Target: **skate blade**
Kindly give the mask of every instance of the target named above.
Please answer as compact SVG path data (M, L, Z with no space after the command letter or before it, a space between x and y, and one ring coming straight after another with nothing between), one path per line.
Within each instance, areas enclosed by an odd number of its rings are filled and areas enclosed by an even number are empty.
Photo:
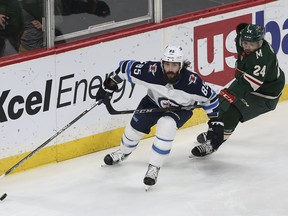
M203 143L201 143L196 140L195 142L194 140L194 144L195 146L205 144L209 141L208 140Z
M201 156L196 156L192 154L188 156L190 159L198 159L205 158L209 155Z
M146 185L145 186L145 191L147 192L151 187L152 186Z
M196 156L192 154L191 153L188 157L191 159L198 158L200 158Z
M191 154L192 155L187 156L191 159L196 158L196 156L195 156Z
M212 154L208 154L204 156L196 156L192 154L188 156L190 159L201 159L210 158L208 157Z
M108 165L104 163L99 166L101 167L111 167L116 165L117 164L112 165Z

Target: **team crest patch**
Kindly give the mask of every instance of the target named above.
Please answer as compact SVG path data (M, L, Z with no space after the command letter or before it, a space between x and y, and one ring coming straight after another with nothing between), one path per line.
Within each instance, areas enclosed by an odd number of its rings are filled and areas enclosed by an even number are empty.
M195 84L197 80L197 77L195 75L191 74L189 78L189 82L188 85L193 84L191 83Z
M155 77L155 73L157 70L157 64L152 64L154 65L150 65L149 68L148 72L151 72Z
M159 99L158 97L158 102L160 106L160 107L165 108L174 107L178 107L179 105L176 101L162 97L160 97Z

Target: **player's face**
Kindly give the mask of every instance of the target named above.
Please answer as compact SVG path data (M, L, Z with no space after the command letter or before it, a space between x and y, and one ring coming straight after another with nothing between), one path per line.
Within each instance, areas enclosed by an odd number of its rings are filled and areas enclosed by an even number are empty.
M259 47L260 47L259 42L254 42L242 41L242 46L244 50L244 52L248 55L252 52L256 51Z
M174 62L165 62L167 61L163 62L164 72L166 76L167 80L172 82L176 80L178 78L180 67L180 63Z

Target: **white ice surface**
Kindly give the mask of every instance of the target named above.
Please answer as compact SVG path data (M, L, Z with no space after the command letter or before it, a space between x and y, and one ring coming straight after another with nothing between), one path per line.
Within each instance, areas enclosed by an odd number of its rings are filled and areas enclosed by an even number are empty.
M151 216L155 215L164 216L274 216L288 216L288 134L287 125L288 102L280 103L276 110L244 124L240 124L237 130L223 146L214 154L208 157L200 159L188 159L189 155L197 135L206 129L206 123L194 127L178 131L170 156L160 171L157 184L146 193L142 181L147 168L152 141L152 138L141 141L135 152L123 163L112 167L101 167L105 155L116 148L107 150L59 163L52 164L16 174L6 175L0 182L0 196L5 192L9 195L4 201L0 202L0 216L123 216Z

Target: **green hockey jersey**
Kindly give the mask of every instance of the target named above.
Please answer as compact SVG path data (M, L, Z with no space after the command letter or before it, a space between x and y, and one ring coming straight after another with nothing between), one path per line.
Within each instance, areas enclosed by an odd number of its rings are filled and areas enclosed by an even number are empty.
M250 93L262 97L269 99L274 99L278 97L281 93L284 87L285 83L285 76L283 72L279 67L277 57L272 48L270 44L264 39L262 46L254 52L253 52L248 55L246 55L243 49L240 45L240 35L238 34L236 38L236 45L238 56L236 63L235 70L235 79L232 83L228 88L231 93L237 98L235 99L243 98Z

